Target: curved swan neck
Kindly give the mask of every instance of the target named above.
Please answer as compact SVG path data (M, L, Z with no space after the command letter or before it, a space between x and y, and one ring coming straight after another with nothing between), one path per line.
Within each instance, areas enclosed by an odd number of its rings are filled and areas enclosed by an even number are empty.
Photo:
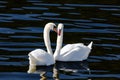
M44 42L47 49L47 51L48 53L53 55L53 52L51 48L50 37L49 38L50 34L50 26L48 25L46 25L44 29L44 35L43 33L44 38Z
M54 59L58 59L59 54L60 56L60 51L62 47L63 39L63 23L62 25L61 34L59 35L58 33L57 40L57 44L56 49L54 55ZM59 29L59 24L58 27Z

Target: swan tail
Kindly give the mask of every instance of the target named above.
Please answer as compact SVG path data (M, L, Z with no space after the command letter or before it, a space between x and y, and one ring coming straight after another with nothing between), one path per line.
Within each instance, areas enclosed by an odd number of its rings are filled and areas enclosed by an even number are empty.
M88 46L91 50L92 49L92 45L93 43L92 40Z

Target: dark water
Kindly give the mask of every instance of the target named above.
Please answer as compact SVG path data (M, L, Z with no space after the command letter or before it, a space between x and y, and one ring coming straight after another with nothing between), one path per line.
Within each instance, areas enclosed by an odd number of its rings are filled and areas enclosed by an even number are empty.
M0 80L39 80L39 79L43 80L47 78L47 80L61 79L68 80L104 80L108 79L109 80L113 80L120 79L120 3L116 0L110 0L112 1L106 0L105 1L99 0L94 1L86 0L61 0L57 1L53 0L1 0L0 3ZM44 25L49 22L62 23L64 23L65 27L64 32L64 45L70 43L81 42L86 44L86 45L90 43L90 40L94 42L93 48L88 59L84 62L66 63L57 63L53 70L53 66L47 67L41 67L37 68L37 71L31 74L28 74L27 71L29 67L28 60L28 53L33 50L37 48L40 48L45 49L44 43L43 40L43 31ZM52 46L53 50L55 49L56 39L54 32L52 32L51 35Z

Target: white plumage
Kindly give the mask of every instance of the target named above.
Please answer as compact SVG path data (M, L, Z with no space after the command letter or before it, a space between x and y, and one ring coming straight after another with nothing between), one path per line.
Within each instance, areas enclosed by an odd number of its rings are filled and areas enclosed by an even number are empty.
M80 43L75 43L77 44L68 44L62 48L60 52L60 57L59 55L58 60L63 61L82 61L87 59L91 50L91 48L89 48L89 47L84 45ZM92 43L93 42L89 43L92 44Z
M44 65L48 66L54 64L55 62L53 57L54 56L47 53L47 52L41 49L35 49L35 50L30 52L29 55L30 64L35 65Z
M45 45L47 49L47 52L41 49L36 49L32 51L28 54L29 58L29 64L32 65L36 66L37 65L42 65L46 66L53 65L55 62L55 60L62 61L82 61L88 58L90 51L91 51L93 42L92 42L87 46L86 46L82 43L68 44L62 48L63 36L63 30L64 26L61 22L58 26L57 34L58 32L57 40L57 44L56 49L54 55L53 54L52 50L50 45L51 45L50 41L50 37L49 36L50 30L54 30L54 28L55 24L53 23L49 23L45 25L44 32L44 39Z
M28 54L29 58L29 64L31 65L35 65L35 66L37 65L44 66L42 65L46 66L53 65L55 62L53 55L53 54L50 44L51 46L50 41L49 35L51 29L52 30L53 30L55 25L54 23L49 23L45 25L44 32L44 39L45 45L47 49L47 52L41 49L36 49L32 51Z
M60 29L60 33L62 34L58 35L57 40L57 45L56 50L54 54L54 56L55 60L62 61L82 61L88 58L90 51L91 51L93 42L92 42L87 46L86 46L82 43L68 44L62 48L63 34L63 29L64 25L60 23L58 26L58 33Z

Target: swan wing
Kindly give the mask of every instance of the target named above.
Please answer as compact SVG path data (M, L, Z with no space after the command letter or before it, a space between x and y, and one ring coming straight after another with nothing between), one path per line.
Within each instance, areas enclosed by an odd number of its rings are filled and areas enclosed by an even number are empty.
M80 47L85 45L82 43L76 43L74 44L68 44L64 46L61 50L60 54L63 55L72 50L76 48L76 47Z
M61 48L60 55L62 55L68 52L73 48L72 45L73 44L69 44L65 45L62 49Z
M61 60L68 61L81 61L87 59L88 56L90 52L90 49L88 47L84 46L77 46L71 49L71 50L67 52L62 54L61 59Z
M29 60L31 60L32 64L41 65L50 65L55 63L53 56L48 53L45 51L41 49L36 49L32 51L29 53Z

